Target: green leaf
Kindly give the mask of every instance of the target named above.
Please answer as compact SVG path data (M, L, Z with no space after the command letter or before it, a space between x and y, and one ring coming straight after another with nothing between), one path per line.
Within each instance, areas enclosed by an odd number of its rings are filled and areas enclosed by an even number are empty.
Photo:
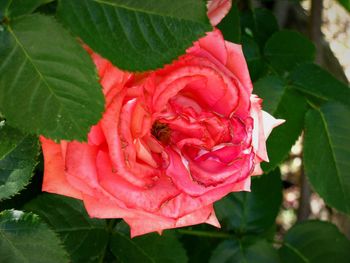
M333 103L327 103L318 110L313 109L308 112L306 118L304 150L304 162L305 170L310 182L315 190L325 201L329 205L345 213L350 214L350 146L350 110L341 104Z
M295 69L292 73L290 77L293 83L294 87L301 91L321 99L326 100L332 100L340 102L350 107L350 89L347 85L342 82L338 80L327 71L323 69L319 66L314 64L303 64Z
M262 167L264 171L269 172L276 168L288 155L291 148L301 133L303 128L304 118L307 108L307 104L305 98L303 97L297 92L289 87L285 80L278 76L273 75L269 75L260 79L254 83L254 90L253 92L263 99L263 109L278 118L287 120L284 124L274 129L268 139L267 144L268 153L270 162L268 163L262 163Z
M80 200L70 198L52 194L43 194L25 205L25 209L33 212L37 214L57 232L63 241L65 246L73 261L74 262L100 262L99 260L103 257L108 241L108 233L106 229L106 224L105 220L95 219L90 218L87 214L83 204Z
M26 263L30 262L41 263L59 263L70 262L55 233L48 228L48 226L40 221L38 216L30 213L24 213L20 211L12 210L6 210L0 213L0 247L1 263Z
M344 235L340 233L336 226L328 222L314 221L306 221L296 225L288 231L284 238L283 246L279 249L281 260L285 263L328 263L332 262L341 263L345 263L349 262L350 254L350 242Z
M0 34L0 110L6 117L9 124L25 131L43 135L54 139L85 140L90 127L100 119L104 107L102 91L98 83L95 68L87 53L52 17L37 14L21 17L12 21Z
M278 72L281 73L292 70L296 66L302 63L307 62L311 62L314 60L315 52L315 47L312 42L298 32L286 30L282 30L274 34L267 42L264 49L264 54L266 58L270 63L273 69Z
M282 185L279 171L277 170L271 173L252 180L251 192L242 192L232 193L223 199L215 203L215 210L219 219L222 224L224 229L233 230L238 233L261 233L273 225L282 201Z
M251 237L245 237L241 239L235 239L223 241L214 251L211 258L209 262L212 263L258 263L276 263L280 262L277 251L265 240Z
M14 195L27 186L31 178L37 162L36 158L38 154L39 146L37 138L33 136L23 134L17 130L6 125L0 126L0 200L6 199Z
M350 0L338 0L339 3L349 12L350 12Z
M186 253L182 245L172 233L166 232L161 235L153 233L131 239L129 234L122 231L115 231L111 238L110 248L115 257L121 262L125 262L160 263L166 262L173 263L179 263L188 262Z
M304 118L308 107L307 104L306 99L297 92L289 87L285 87L285 90L273 115L275 118L284 119L286 122L273 130L267 141L267 150L269 158L269 162L265 162L260 165L265 172L271 171L286 159L292 147L300 135L304 126ZM267 102L263 102L264 106Z
M51 2L55 0L5 0L1 0L5 2L4 3L0 5L0 12L4 13L6 17L11 18L12 18L31 13L40 6Z
M83 0L79 1L59 0L58 15L62 22L95 51L108 59L115 65L122 69L133 71L143 71L157 68L169 63L180 55L185 53L186 48L190 47L194 41L212 29L206 14L205 1L191 0L174 1L170 0L150 0L146 1L134 0Z
M235 43L240 43L241 39L241 34L240 19L237 4L233 4L231 9L229 12L219 24L217 27L220 29L223 34L225 40Z
M0 1L0 29L2 28L1 25L4 21L3 20L6 14L6 12L12 0L4 0Z
M254 81L259 78L262 73L264 70L264 63L258 46L256 42L250 37L246 35L242 35L242 47L243 51L248 67L250 76L252 80L253 81Z
M275 32L279 30L279 27L276 19L272 12L267 9L260 8L254 9L255 34L254 32L255 37L261 48L263 48L266 42Z
M273 115L276 112L279 105L281 101L281 99L285 91L286 85L285 81L281 78L277 76L272 75L268 75L260 79L256 82L254 84L254 88L253 93L258 95L259 97L263 99L263 110L268 112Z
M275 17L272 12L267 9L261 8L256 8L253 12L249 11L242 14L241 17L242 32L254 38L254 39L258 44L261 49L263 48L266 42L270 37L274 33L279 30L279 28Z
M185 229L183 228L176 231L177 233L181 234L180 237L181 242L185 248L187 253L188 258L188 262L207 262L211 255L213 249L217 247L218 243L222 241L222 237L212 236L212 233L219 234L223 233L218 229L213 230L213 227L205 224L199 224L201 225L192 226ZM211 234L206 236L198 233L200 233ZM185 233L182 232L185 231Z

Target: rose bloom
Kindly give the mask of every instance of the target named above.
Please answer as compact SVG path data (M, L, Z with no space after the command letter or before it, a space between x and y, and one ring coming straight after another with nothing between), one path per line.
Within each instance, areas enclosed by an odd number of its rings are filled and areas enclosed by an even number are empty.
M113 66L109 61L90 51L91 56L97 67L106 101L105 113L99 123L93 127L88 135L88 142L84 143L63 141L56 143L41 136L45 165L43 190L80 199L83 201L89 215L96 218L122 218L131 226L131 237L150 232L202 223L206 223L219 227L213 208L213 203L231 192L250 190L251 176L262 172L258 163L268 160L265 143L267 137L273 128L282 122L261 110L261 99L252 94L252 85L246 63L240 46L224 40L219 30L214 30L198 41L182 56L176 61L162 69L141 74L124 72Z

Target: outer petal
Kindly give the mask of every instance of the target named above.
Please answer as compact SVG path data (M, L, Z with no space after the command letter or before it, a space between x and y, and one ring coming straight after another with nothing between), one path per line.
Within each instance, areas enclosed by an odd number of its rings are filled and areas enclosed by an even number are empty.
M263 171L261 167L260 162L257 162L254 167L254 172L253 170L252 176L258 175L262 175L263 173Z
M83 195L83 199L85 207L90 217L95 218L119 218L135 216L136 211L131 211L125 208L119 203L115 200L108 198L107 197L102 195L97 198L97 196Z
M96 159L98 151L98 147L89 145L86 143L70 142L67 147L66 164L66 174L68 182L73 186L78 189L84 194L94 196L99 199L99 195L102 194L109 196L107 192L99 185L97 172L96 167Z
M226 67L238 78L242 85L246 88L246 92L250 94L251 94L253 87L250 77L250 76L247 64L242 50L242 46L240 45L225 41L226 47L228 53L228 57Z
M103 88L103 92L106 98L106 105L108 106L114 96L122 90L125 84L133 75L133 74L121 70L113 66L113 64L96 53L92 53L91 56L96 66L100 78L100 82Z
M57 144L41 135L40 139L42 146L44 157L44 175L42 189L44 191L63 195L79 199L83 199L80 191L70 185L67 180L65 173L65 166L62 152L62 148L60 144Z
M172 218L160 216L153 213L148 213L141 210L131 209L124 206L116 199L111 199L102 195L98 197L94 196L84 195L83 198L86 209L91 217L100 218L122 218L130 225L131 231L131 237L142 235L151 232L157 232L161 233L163 230L202 223L207 223L220 228L220 225L216 218L212 204L201 208L191 213L178 218Z
M194 52L199 48L200 49L205 50L221 63L225 65L227 61L227 51L225 45L225 41L223 36L221 32L217 29L213 30L215 31L209 32L208 31L207 36L206 36L200 39L195 43L194 47L189 49L188 51L189 53Z
M266 138L264 132L264 125L261 107L262 99L258 98L256 95L252 95L251 98L251 115L254 121L253 135L252 142L256 156L265 161L268 161L268 158L266 148Z
M250 191L250 176L247 177L237 182L221 186L206 193L202 195L197 197L193 196L183 193L170 200L160 208L160 215L170 218L180 218L193 213L197 210L212 204L231 192L246 191Z
M163 220L158 218L156 220L153 218L148 218L146 219L141 217L135 218L125 218L124 220L130 225L131 231L131 237L142 235L151 232L157 232L161 233L163 230L204 223L208 223L217 227L220 227L220 225L216 218L214 210L212 205L209 205L198 210L190 214L184 216L178 219L174 219L164 218Z
M232 4L231 0L209 0L207 4L208 11L207 13L209 18L212 25L215 26L226 16L230 9L232 5Z
M262 99L258 98L254 93L251 97L251 114L254 120L253 136L252 140L252 144L254 148L257 158L264 161L268 161L268 157L266 149L266 141L273 128L274 128L286 121L280 119L276 119L272 116L266 112L262 111L261 108ZM253 174L260 174L262 170L258 167L255 167L255 170Z
M280 119L276 119L271 115L268 113L264 111L262 111L264 127L264 134L266 139L267 139L274 128L284 123L285 121L286 120Z

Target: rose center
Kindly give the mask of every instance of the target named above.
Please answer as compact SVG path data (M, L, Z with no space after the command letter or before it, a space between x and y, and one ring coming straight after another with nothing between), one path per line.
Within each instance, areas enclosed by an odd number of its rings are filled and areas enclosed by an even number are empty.
M152 126L151 133L157 140L165 144L169 144L170 140L171 131L168 125L164 123L158 122L160 121L155 121Z

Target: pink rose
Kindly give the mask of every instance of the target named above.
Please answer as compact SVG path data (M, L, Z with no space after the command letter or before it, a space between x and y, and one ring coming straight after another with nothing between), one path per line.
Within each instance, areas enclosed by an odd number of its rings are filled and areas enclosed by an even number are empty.
M202 223L207 223L219 227L213 208L213 203L229 193L237 191L250 191L250 175L261 173L259 163L267 160L265 141L273 127L282 123L261 110L261 99L252 94L252 85L246 63L240 46L224 40L219 30L215 30L197 42L178 60L162 69L142 74L135 74L124 72L113 66L110 62L91 52L92 57L97 67L106 100L106 109L101 121L90 130L87 143L67 142L56 143L41 136L45 162L45 169L43 187L44 191L65 195L83 200L85 206L90 216L98 218L122 218L131 226L131 235L136 236L150 232Z

